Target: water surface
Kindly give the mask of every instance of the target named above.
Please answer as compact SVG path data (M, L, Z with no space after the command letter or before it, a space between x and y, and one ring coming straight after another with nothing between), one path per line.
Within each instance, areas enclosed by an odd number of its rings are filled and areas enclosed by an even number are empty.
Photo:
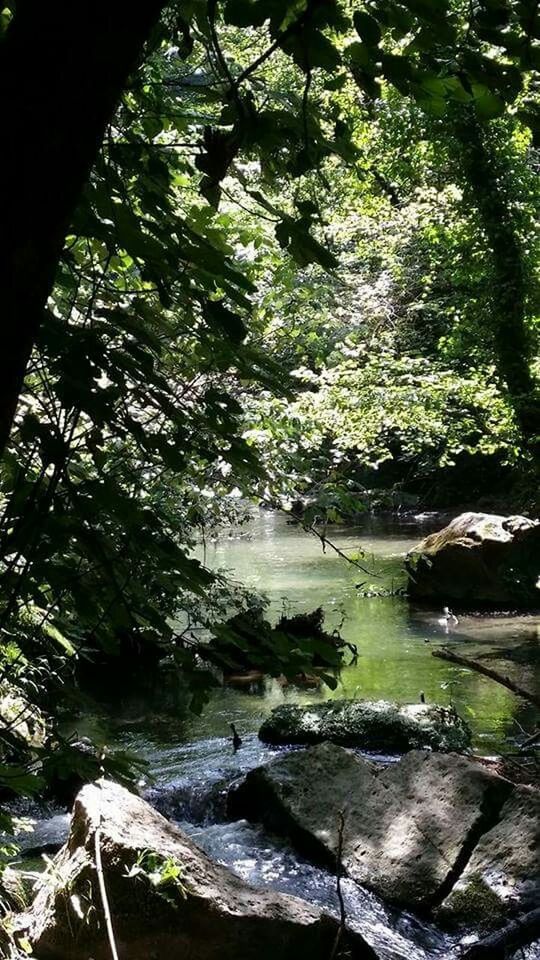
M423 522L370 518L359 528L330 528L329 537L346 556L357 557L366 572L348 564L328 546L324 553L319 540L275 513L259 511L249 526L231 532L205 548L205 561L212 567L228 570L241 582L267 595L273 619L283 612L305 612L323 605L328 627L339 627L343 637L356 645L360 654L356 664L343 669L336 691L283 689L276 683L268 683L263 699L251 698L228 689L216 695L204 719L193 724L192 735L224 732L220 725L230 716L252 731L271 707L282 701L312 702L327 697L355 697L417 702L422 691L429 702L454 705L473 728L475 750L487 754L507 748L507 739L534 725L531 710L509 691L488 679L432 657L432 650L445 644L471 656L489 656L497 666L532 689L539 687L540 669L539 654L540 616L508 612L458 615L459 624L448 627L442 621L443 609L413 606L405 597L380 595L405 588L404 555L427 533L441 526L441 520L432 517Z
M214 543L206 546L203 557L210 567L226 570L239 581L268 597L270 618L277 619L282 612L306 612L323 605L328 628L338 627L344 638L358 646L358 661L343 669L335 692L326 687L307 690L270 680L250 691L218 687L200 718L189 714L180 695L177 712L165 706L161 690L133 697L118 689L110 706L85 715L74 724L78 731L134 751L147 760L154 781L146 787L146 797L165 815L180 825L209 855L251 883L296 895L337 913L336 878L296 856L287 844L245 821L227 822L225 800L229 784L252 768L268 762L288 748L271 748L261 743L256 734L262 720L274 706L284 702L309 703L335 696L418 702L421 690L429 703L453 704L472 727L475 751L485 754L511 749L513 739L535 725L531 710L509 691L486 678L434 658L431 651L442 645L454 646L469 655L485 657L532 689L539 686L538 645L540 619L534 615L458 613L458 624L448 628L442 620L442 609L413 607L399 592L405 584L403 565L405 554L426 534L442 523L432 518L423 523L368 519L360 528L333 528L331 538L340 551L358 558L365 571L346 563L329 547L323 552L319 541L278 515L260 510L249 526L226 532ZM381 960L452 960L460 954L456 940L408 913L391 909L369 892L345 879L343 888L348 920L374 946ZM57 817L39 828L45 838L64 833L67 824ZM244 742L236 754L231 747L229 723L235 721ZM518 954L530 960L540 960L539 945Z

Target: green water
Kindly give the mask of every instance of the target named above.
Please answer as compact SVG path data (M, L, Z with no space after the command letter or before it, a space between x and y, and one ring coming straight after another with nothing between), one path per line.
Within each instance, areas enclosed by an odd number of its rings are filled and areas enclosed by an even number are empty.
M475 749L486 755L509 747L509 739L534 726L534 718L520 700L495 682L432 657L432 650L446 643L474 656L486 658L531 688L538 687L538 645L540 616L460 615L458 624L448 630L440 622L443 609L415 609L403 596L361 596L361 590L384 591L404 584L403 559L408 550L441 521L425 525L368 520L361 528L333 530L332 537L339 549L350 555L363 551L362 563L370 572L365 575L339 558L329 547L323 554L319 542L277 515L260 511L249 526L225 533L204 551L208 566L224 569L247 586L267 594L272 617L277 618L284 608L292 612L309 611L322 604L330 628L341 625L342 635L359 647L358 662L343 669L337 689L304 690L270 681L251 691L218 687L200 718L186 711L185 691L180 690L175 710L162 682L156 691L152 682L135 696L129 685L117 685L111 697L73 721L73 729L132 751L148 762L151 779L145 796L171 819L178 822L212 858L257 887L270 887L337 911L334 876L298 858L286 845L253 824L226 821L220 799L229 784L279 753L258 741L257 728L272 707L283 702L310 702L329 697L359 697L417 701L421 690L428 701L454 705L472 725ZM390 910L374 895L346 879L342 882L348 920L364 934L382 960L447 960L455 955L455 940L415 916ZM64 841L68 816L56 816L37 823L34 842ZM243 739L241 750L233 753L229 724L235 721ZM533 947L527 956L538 959L540 955Z
M295 613L323 606L328 627L340 626L343 637L357 645L359 656L356 664L343 669L336 691L284 689L274 682L267 684L263 694L250 696L243 691L223 690L215 695L204 716L190 724L192 736L223 735L228 717L239 719L251 730L268 710L282 701L310 702L329 697L353 697L417 701L422 690L427 701L445 704L451 701L472 726L477 751L488 754L505 747L507 739L534 725L530 709L502 686L481 676L432 657L432 651L442 645L458 648L467 655L484 658L531 689L540 687L539 641L540 617L535 615L476 614L460 615L458 625L448 628L441 624L442 610L413 607L404 597L362 596L364 590L380 591L405 585L403 562L405 554L425 534L442 523L433 519L425 525L372 519L359 528L332 529L331 538L337 547L351 557L362 551L361 562L368 574L346 563L329 547L323 552L319 541L277 514L261 511L247 527L229 533L205 548L205 560L211 567L225 569L239 581L267 595L274 618L284 609Z
M332 528L331 539L348 557L362 553L361 562L368 574L342 560L329 546L324 553L319 541L280 515L260 510L246 526L223 532L216 542L205 545L204 560L212 568L225 570L238 581L268 597L270 618L277 619L283 610L302 613L323 605L327 628L339 627L343 637L358 646L358 661L342 670L335 692L328 688L304 689L270 680L249 690L226 687L216 688L200 717L187 711L185 692L180 688L174 709L159 683L134 695L133 690L117 688L102 700L97 714L92 710L68 726L109 744L120 743L146 758L158 780L165 780L185 762L182 743L204 764L207 750L216 750L218 759L230 737L230 721L235 722L243 738L255 734L269 710L283 702L308 703L330 698L353 697L418 702L422 690L427 702L453 705L472 727L475 751L485 755L513 749L513 739L535 728L534 710L508 690L485 677L433 657L431 652L444 645L486 662L531 690L540 689L540 615L459 613L459 624L447 628L441 621L443 604L433 609L414 606L403 596L362 596L363 591L379 592L406 585L403 564L406 553L427 533L445 523L436 517L423 523L369 519L359 528Z

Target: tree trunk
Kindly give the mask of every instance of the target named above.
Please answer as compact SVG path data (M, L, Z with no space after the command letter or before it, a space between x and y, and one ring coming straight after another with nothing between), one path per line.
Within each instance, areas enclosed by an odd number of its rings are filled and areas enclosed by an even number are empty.
M504 169L504 161L497 157L488 126L482 127L470 111L462 108L455 112L454 131L460 146L460 159L471 201L478 211L488 245L487 257L491 257L494 284L490 316L486 318L486 326L491 330L499 375L506 388L525 447L531 455L537 470L540 465L540 396L531 369L531 359L534 352L531 335L527 326L527 296L528 286L520 240L512 211L505 193L504 179L511 183L511 172Z
M18 0L15 14L0 45L0 86L2 101L2 145L0 156L0 456L6 445L29 358L53 282L66 231L126 82L142 54L144 45L164 5L164 0L148 0L140 5L124 0L52 0L48 3Z

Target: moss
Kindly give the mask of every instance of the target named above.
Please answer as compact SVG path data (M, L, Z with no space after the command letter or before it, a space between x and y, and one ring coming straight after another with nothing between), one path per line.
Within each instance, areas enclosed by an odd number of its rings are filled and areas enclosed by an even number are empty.
M494 928L501 925L504 919L506 910L503 902L484 880L480 874L474 873L468 880L467 885L456 889L450 895L448 907L443 907L440 912L442 917L449 916L456 920L470 920L485 928Z
M383 701L339 701L335 700L303 707L292 705L283 705L275 709L260 729L259 736L264 742L279 743L315 744L326 740L344 746L400 752L417 748L428 748L444 751L464 751L470 746L471 736L469 727L454 711L433 705L420 704L400 706L395 703Z

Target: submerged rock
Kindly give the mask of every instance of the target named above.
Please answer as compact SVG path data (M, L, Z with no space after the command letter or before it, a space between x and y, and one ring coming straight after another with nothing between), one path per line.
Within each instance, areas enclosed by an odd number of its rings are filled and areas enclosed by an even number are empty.
M429 748L442 751L464 751L471 745L471 733L467 724L451 709L425 703L402 705L386 701L336 700L307 706L282 705L274 709L259 730L259 738L269 744L313 744L328 741L344 746L391 752L402 752L417 748Z
M336 934L337 922L299 899L254 888L212 861L184 834L142 800L115 784L103 781L83 788L76 800L68 842L55 861L48 883L39 893L25 922L25 932L39 960L111 960L96 866L97 852L101 855L104 883L120 960L168 960L172 957L189 957L198 960L243 960L296 960L300 956L328 960ZM342 940L354 960L376 960L376 956L360 935L347 931Z
M385 767L365 760L351 751L328 743L290 754L252 772L229 793L229 815L262 822L273 832L288 837L302 854L331 869L335 864L340 842L340 812L344 817L341 864L347 876L391 902L414 908L439 909L442 917L486 925L533 904L539 893L539 834L540 792L530 787L516 786L473 760L462 757L413 750L398 762Z
M459 602L469 606L481 603L527 607L540 607L540 522L521 516L506 517L498 515L469 512L456 517L443 529L425 538L408 556L407 563L409 577L408 592L411 598L435 600L439 602Z

